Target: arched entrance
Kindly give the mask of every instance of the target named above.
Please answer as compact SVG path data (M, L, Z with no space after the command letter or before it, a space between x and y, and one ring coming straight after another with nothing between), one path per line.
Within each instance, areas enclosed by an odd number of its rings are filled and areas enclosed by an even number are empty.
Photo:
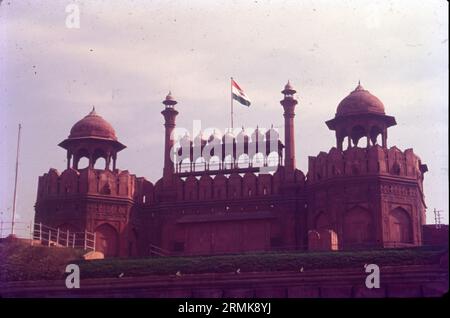
M118 256L118 234L115 228L108 224L102 224L96 228L95 234L96 236L96 250L101 252L107 257L113 257Z
M400 208L396 208L389 213L389 241L392 243L412 243L412 238L411 223L410 218L408 214L404 209Z
M131 257L137 257L138 255L138 248L137 244L138 240L138 234L136 229L132 229L129 234L128 249L128 256Z
M369 246L373 243L373 225L371 216L368 210L360 207L354 207L345 214L343 227L344 245L345 248L355 248Z

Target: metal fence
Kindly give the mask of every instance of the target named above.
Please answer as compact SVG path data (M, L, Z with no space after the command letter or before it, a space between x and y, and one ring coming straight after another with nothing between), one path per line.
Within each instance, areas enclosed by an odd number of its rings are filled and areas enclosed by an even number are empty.
M95 251L96 241L96 237L95 233L86 231L82 232L75 232L58 228L50 227L41 223L37 223L15 222L14 227L14 233L19 239L29 240L31 245L36 245L51 246L72 248L83 249L89 251ZM0 238L3 238L11 234L12 226L10 222L7 223L0 220Z
M96 240L95 233L90 232L86 231L82 232L72 232L68 230L62 230L58 228L54 228L44 225L41 223L35 223L33 228L33 232L32 237L34 241L39 241L41 245L51 246L68 247L81 249L95 251Z

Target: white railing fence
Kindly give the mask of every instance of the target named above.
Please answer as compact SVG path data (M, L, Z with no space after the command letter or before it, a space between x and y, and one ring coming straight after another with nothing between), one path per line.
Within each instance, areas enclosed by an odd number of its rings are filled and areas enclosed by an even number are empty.
M96 237L95 233L86 231L82 232L76 232L63 229L50 227L41 223L37 223L15 222L14 227L14 232L17 237L22 239L29 240L31 245L39 244L45 246L52 246L72 248L83 249L89 251L95 251L96 241ZM6 237L11 233L12 227L11 222L6 222L0 221L0 239Z

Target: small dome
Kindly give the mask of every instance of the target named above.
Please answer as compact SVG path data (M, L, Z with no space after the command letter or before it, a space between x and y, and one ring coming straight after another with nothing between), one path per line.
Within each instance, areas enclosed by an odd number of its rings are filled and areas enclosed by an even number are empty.
M292 95L296 93L296 90L290 82L289 79L287 83L285 86L283 91L282 92L283 94Z
M177 102L173 96L172 95L171 91L169 91L169 92L165 99L162 103L167 106L173 106L177 104Z
M117 140L113 127L105 120L95 112L95 107L89 114L79 121L72 127L70 132L69 139L90 137L94 137L113 140Z
M365 114L370 113L381 114L385 115L385 111L383 103L375 96L365 89L358 82L358 86L346 97L340 102L337 108L336 117L343 116L358 114Z

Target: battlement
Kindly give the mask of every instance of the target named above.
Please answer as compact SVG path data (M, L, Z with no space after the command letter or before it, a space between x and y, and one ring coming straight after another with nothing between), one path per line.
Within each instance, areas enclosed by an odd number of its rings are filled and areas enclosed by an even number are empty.
M309 156L309 165L307 177L309 184L317 183L327 179L345 176L372 175L376 174L383 175L392 175L398 177L410 178L415 180L423 178L423 173L427 171L426 165L422 164L420 159L410 148L403 151L394 146L390 148L384 148L378 145L376 145L366 148L354 147L341 151L334 147L327 153L321 151L317 157Z
M135 187L136 177L127 171L115 170L101 170L90 168L78 170L71 168L65 170L61 173L57 170L53 168L48 171L49 172L39 177L38 188L37 202L48 199L65 198L72 196L85 195L100 195L132 199L134 198L136 191Z
M220 173L213 176L206 173L200 176L189 175L188 177L175 177L175 190L176 194L175 201L196 201L219 200L234 200L255 198L281 194L284 177L284 171L281 166L274 174L257 174L252 172L224 174ZM160 194L162 190L162 178L153 186L150 182L145 180L138 188L139 197L138 201L145 204L151 204L160 200ZM296 170L294 174L293 182L299 189L303 189L305 185L305 176L302 171Z

